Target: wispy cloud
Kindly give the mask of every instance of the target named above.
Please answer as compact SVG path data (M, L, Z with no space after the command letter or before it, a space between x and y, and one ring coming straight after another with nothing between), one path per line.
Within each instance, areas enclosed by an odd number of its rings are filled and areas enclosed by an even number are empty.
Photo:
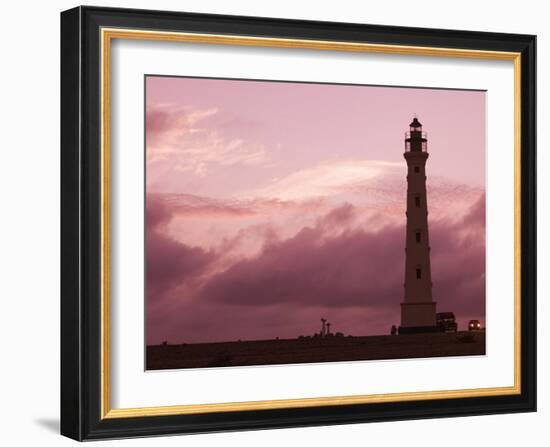
M391 182L399 176L403 176L403 164L376 160L347 160L345 161L330 161L319 164L313 167L295 171L284 177L273 179L269 185L253 190L245 192L244 196L256 197L275 198L282 200L302 200L338 194L351 191L367 184L371 185L375 183L380 187L384 183ZM395 191L395 185L387 185ZM398 184L402 184L402 179Z
M148 104L146 122L146 150L148 166L156 165L156 169L149 169L149 173L157 173L156 177L149 177L149 181L154 181L165 172L160 165L165 165L172 171L191 173L201 176L206 175L212 166L253 166L265 163L268 159L266 149L261 145L249 143L244 136L242 138L228 137L215 126L208 125L210 121L220 115L220 110L216 108L201 110L169 104Z
M335 203L349 201L356 205L383 212L388 215L397 215L401 218L404 212L406 188L406 165L402 163L377 160L340 160L338 161L327 161L306 169L297 170L284 177L272 179L269 183L243 192L240 196L244 199L252 198L290 203L323 202ZM483 188L465 185L436 176L430 176L427 181L430 212L438 216L445 214L461 216L457 209L467 207L483 192ZM453 210L449 209L450 200L454 205Z

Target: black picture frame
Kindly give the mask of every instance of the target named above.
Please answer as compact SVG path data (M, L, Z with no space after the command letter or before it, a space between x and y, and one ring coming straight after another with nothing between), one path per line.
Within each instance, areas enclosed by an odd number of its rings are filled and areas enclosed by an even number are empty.
M536 71L536 36L526 35L278 19L92 7L78 7L61 13L61 355L61 434L79 440L309 426L536 411ZM521 375L520 393L511 395L344 405L332 405L247 411L231 411L176 415L109 418L102 418L101 359L101 181L100 140L101 136L100 31L104 27L229 35L413 46L521 53L521 242L521 355L520 359Z

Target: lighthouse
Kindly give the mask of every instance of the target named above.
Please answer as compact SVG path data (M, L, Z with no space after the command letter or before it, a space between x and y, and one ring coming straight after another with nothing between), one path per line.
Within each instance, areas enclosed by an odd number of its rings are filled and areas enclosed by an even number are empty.
M436 331L436 303L432 298L432 288L428 223L428 212L426 182L426 163L429 156L427 149L427 135L422 130L422 125L415 116L409 127L409 131L405 133L405 150L404 157L407 163L407 180L406 233L404 299L401 305L401 324L399 328L399 333L411 333L432 332Z

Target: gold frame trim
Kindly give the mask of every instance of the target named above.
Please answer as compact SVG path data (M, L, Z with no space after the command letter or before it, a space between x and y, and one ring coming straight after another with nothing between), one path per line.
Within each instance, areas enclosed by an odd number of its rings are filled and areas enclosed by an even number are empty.
M101 28L101 202L101 369L100 373L101 393L101 419L192 414L271 409L301 408L340 405L490 396L512 395L521 393L521 240L521 53L508 52L362 43L224 35L151 31L113 28ZM254 46L354 52L484 59L513 61L514 65L514 270L515 287L514 296L514 385L509 387L482 388L453 390L325 397L313 398L236 402L131 408L111 408L110 365L110 129L110 52L112 39L148 40L226 45Z

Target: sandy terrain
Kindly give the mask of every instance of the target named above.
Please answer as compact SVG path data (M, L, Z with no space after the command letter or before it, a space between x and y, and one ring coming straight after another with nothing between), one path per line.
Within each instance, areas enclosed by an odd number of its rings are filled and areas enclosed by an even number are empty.
M446 333L399 335L394 336L340 337L244 341L172 345L147 346L147 369L151 370L275 364L309 363L341 361L413 358L476 355L485 355L485 332L470 333L461 332L457 333Z

